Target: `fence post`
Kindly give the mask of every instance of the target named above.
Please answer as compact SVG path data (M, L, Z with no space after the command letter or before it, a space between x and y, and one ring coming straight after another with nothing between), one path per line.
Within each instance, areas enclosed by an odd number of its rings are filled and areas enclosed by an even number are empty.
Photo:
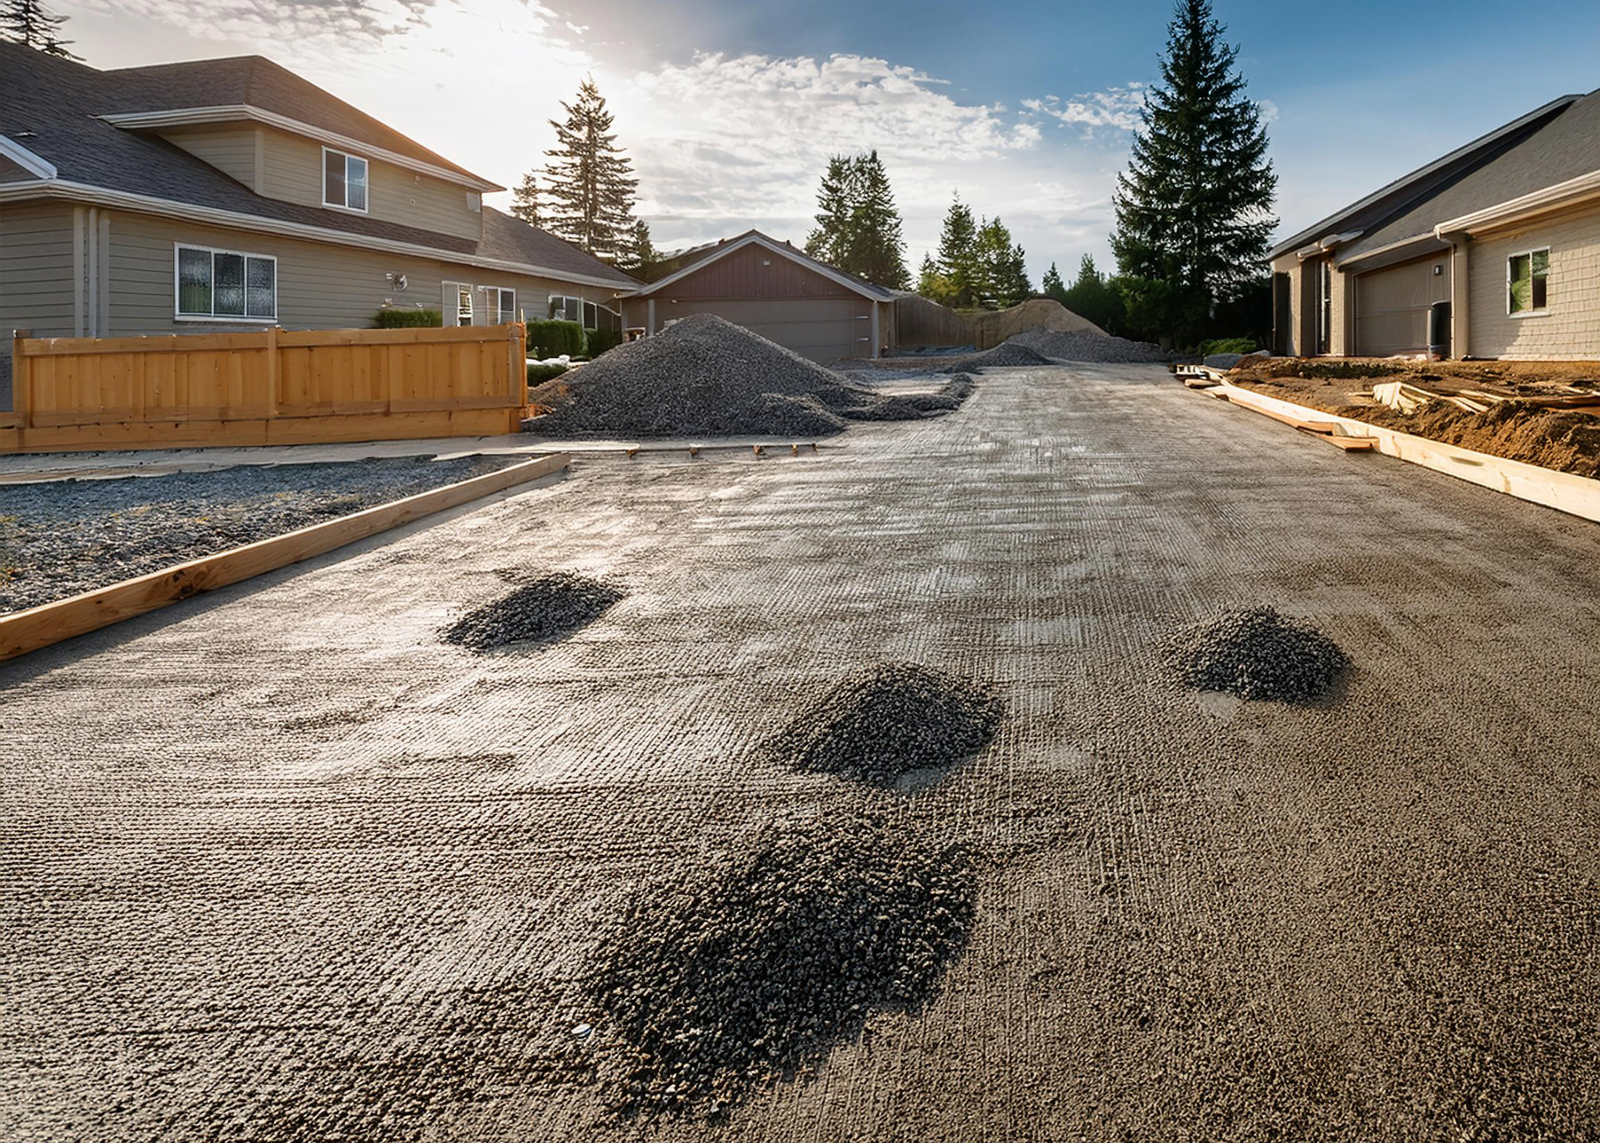
M12 410L18 417L20 429L32 428L32 417L33 397L31 371L28 360L23 351L23 343L33 332L29 329L15 329L13 335L12 380Z
M508 351L511 356L510 380L509 385L512 406L518 408L526 404L525 386L526 382L526 327L524 323L512 323Z
M274 324L266 329L267 378L268 384L268 407L269 417L276 418L279 414L281 402L280 389L281 371L278 340L280 328Z

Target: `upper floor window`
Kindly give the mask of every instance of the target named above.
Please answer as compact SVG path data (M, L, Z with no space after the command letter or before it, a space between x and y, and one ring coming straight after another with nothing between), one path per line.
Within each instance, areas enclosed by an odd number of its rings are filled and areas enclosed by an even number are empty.
M1541 313L1547 311L1548 293L1549 247L1512 255L1508 259L1508 313L1513 315Z
M323 148L323 204L361 212L368 210L368 163L366 159L327 148Z
M274 257L179 244L175 248L175 313L179 319L230 321L270 321L276 319L276 261Z

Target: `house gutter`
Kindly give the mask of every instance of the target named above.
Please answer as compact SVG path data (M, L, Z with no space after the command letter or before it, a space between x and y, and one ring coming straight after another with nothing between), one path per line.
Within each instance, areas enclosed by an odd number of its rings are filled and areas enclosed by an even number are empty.
M43 197L116 208L240 230L274 234L285 237L514 273L623 292L628 289L627 283L534 265L483 257L404 242L335 231L309 225L190 204L57 179L48 179L33 182L0 184L0 203Z
M1517 223L1543 214L1600 199L1600 170L1589 173L1489 207L1439 223L1434 229L1434 235L1444 241L1446 234L1469 234L1489 228Z
M0 156L4 156L39 179L55 179L59 173L55 166L11 138L0 134Z

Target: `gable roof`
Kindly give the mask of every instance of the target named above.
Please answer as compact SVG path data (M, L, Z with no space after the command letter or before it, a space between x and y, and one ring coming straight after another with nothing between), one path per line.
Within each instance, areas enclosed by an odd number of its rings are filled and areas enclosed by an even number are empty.
M786 243L780 243L759 231L752 229L736 237L689 250L678 256L679 270L634 292L629 296L640 297L652 294L739 250L755 245L794 262L852 291L875 301L891 301L895 296L893 291L866 281L820 261Z
M482 239L463 238L359 214L331 211L263 196L157 135L119 129L100 117L125 105L118 72L104 72L0 40L0 133L58 173L29 181L0 176L0 192L12 197L32 194L119 205L131 210L201 217L217 224L466 262L513 263L499 268L623 290L637 286L636 280L556 237L484 206Z
M1383 225L1385 221L1424 202L1461 173L1512 146L1550 122L1583 96L1569 94L1558 98L1506 124L1389 183L1352 204L1279 242L1267 254L1268 261L1337 234L1347 243Z

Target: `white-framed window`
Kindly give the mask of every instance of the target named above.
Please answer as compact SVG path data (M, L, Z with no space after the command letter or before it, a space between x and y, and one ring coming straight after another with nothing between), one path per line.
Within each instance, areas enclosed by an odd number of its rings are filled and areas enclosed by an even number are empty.
M364 213L368 211L368 183L369 165L366 159L325 147L322 149L323 161L323 205Z
M578 322L587 329L618 330L622 329L620 313L609 308L578 296L550 295L550 315L551 319Z
M277 285L276 258L271 256L174 243L174 276L175 316L182 320L205 321L275 321L277 317L276 291Z
M517 322L516 299L516 290L508 288L498 288L490 287L491 301L495 303L497 314L496 324L505 324Z
M466 204L469 211L475 213L481 213L482 205L480 192L472 191L466 191Z
M1548 312L1548 282L1550 249L1546 247L1509 255L1507 263L1507 313L1513 316L1542 314Z
M468 283L445 281L443 285L443 297L441 310L444 326L470 326L474 324L473 289Z

